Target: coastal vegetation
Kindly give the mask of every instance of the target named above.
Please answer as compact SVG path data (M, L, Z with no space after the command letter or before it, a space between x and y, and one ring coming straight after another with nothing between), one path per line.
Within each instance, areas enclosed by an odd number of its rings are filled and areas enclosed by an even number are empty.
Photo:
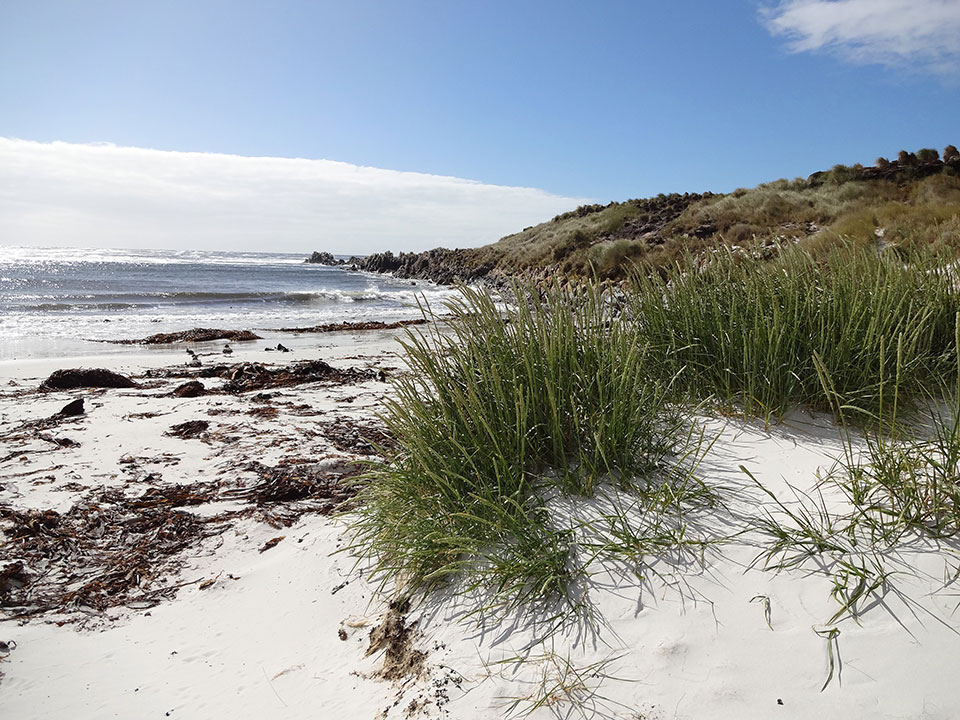
M862 245L895 245L903 251L924 246L956 252L960 249L960 153L950 144L940 154L935 150L901 151L895 161L879 157L874 166L838 165L804 179L780 180L725 194L704 193L662 194L655 197L583 206L479 248L450 250L440 248L420 253L378 253L356 261L362 269L446 283L484 280L500 284L519 274L540 281L553 275L623 280L637 263L667 272L685 257L724 247L770 255L773 247L786 243L797 244L822 257L844 242Z
M690 409L671 382L650 382L659 375L657 353L640 337L638 326L612 314L608 301L595 285L573 290L555 286L542 297L533 296L505 318L488 293L464 288L462 297L447 304L452 317L445 330L435 325L424 333L409 333L403 347L411 372L396 381L395 398L387 402L386 421L398 445L385 462L375 468L361 505L360 543L374 552L385 575L405 577L412 587L431 587L458 576L468 578L469 589L491 591L491 601L510 606L541 598L562 598L575 607L580 598L574 586L583 579L573 568L580 562L571 527L557 523L550 510L551 501L561 496L592 497L609 484L631 498L636 512L672 517L672 544L685 544L683 517L687 509L711 502L711 493L691 472L701 437L690 429ZM630 525L618 516L609 518L611 532Z
M635 271L622 297L645 342L660 349L657 363L662 377L700 396L766 419L779 420L788 410L801 406L829 412L835 401L873 413L880 412L885 392L897 385L905 403L953 376L957 348L953 331L960 304L954 273L948 259L929 250L914 250L906 263L899 252L845 242L821 260L801 247L777 248L773 259L722 249L701 258L686 257L666 279L654 272ZM829 393L824 386L823 375L830 378Z
M630 239L590 244L602 225L607 234L639 217L641 204L581 208L552 222L571 231L566 240L537 243L528 253L593 275L583 282L514 280L504 303L487 289L462 286L460 297L424 315L436 322L407 334L403 347L409 371L397 379L383 416L396 443L371 470L360 496L355 548L372 558L381 579L395 584L406 598L441 587L481 595L480 615L497 608L535 608L550 623L591 616L589 583L599 565L648 578L665 557L673 568L704 568L712 551L735 543L757 548L753 566L781 573L799 568L831 578L837 610L819 631L833 649L841 623L895 585L899 548L936 552L953 547L960 528L960 290L956 269L960 183L949 165L924 152L876 166L894 178L856 179L868 169L833 169L820 178L773 184L724 196L674 198L675 215L662 226L690 230L676 255L634 254ZM747 484L736 492L703 474L700 464L716 435L707 430L713 420L733 415L775 425L797 408L831 417L843 439L844 454L814 482L814 492L784 499L757 480L746 461L739 466ZM736 227L765 228L764 233L738 229L741 244L716 238ZM622 283L603 282L603 269L617 267ZM717 228L695 241L697 228Z

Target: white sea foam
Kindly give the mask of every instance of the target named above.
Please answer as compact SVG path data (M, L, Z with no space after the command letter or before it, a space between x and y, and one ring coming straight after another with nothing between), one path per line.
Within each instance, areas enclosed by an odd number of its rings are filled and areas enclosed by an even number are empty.
M87 263L113 263L150 265L181 264L272 265L304 265L305 255L297 253L262 253L191 250L149 250L61 247L4 246L0 258L0 267L30 263L53 263L64 264Z
M162 251L56 248L6 248L0 255L3 275L0 292L0 360L49 354L35 349L40 345L61 352L63 348L87 339L118 340L201 327L253 330L347 322L404 320L419 317L423 303L434 307L458 293L457 289L335 267L304 264L302 255L206 252L202 251Z

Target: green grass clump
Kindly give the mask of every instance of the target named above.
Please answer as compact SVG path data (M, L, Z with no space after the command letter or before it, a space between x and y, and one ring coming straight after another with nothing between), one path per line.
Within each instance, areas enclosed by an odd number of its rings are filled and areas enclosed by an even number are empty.
M366 487L358 528L358 543L374 556L384 577L400 578L408 588L427 587L455 576L464 578L468 587L487 590L512 606L547 597L563 597L575 603L570 589L582 573L572 523L553 519L547 500L559 494L589 497L603 483L662 503L664 482L679 486L691 482L688 475L663 472L684 438L685 416L674 403L675 391L669 381L650 381L661 373L650 368L656 357L631 323L614 316L606 296L593 284L576 290L554 287L542 295L518 286L519 307L504 315L487 293L464 288L460 298L448 304L452 319L421 334L410 332L403 344L410 372L397 380L395 397L386 404L385 420L399 445L375 471ZM691 497L679 488L670 497Z
M862 451L855 448L847 432L844 439L844 457L826 478L842 490L851 505L856 508L855 521L869 535L871 544L893 546L909 533L941 540L960 535L960 357L956 357L956 384L951 391L941 385L940 393L928 392L925 417L922 422L909 424L897 423L896 416L900 392L898 381L886 395L885 403L891 407L892 421L878 424L878 431L865 433ZM841 405L838 398L835 411L846 429L846 414L851 410ZM955 338L960 346L960 315L956 317ZM824 384L832 394L829 377L824 373Z
M765 538L757 562L770 569L795 569L815 557L825 558L840 609L827 624L860 612L866 600L890 585L890 568L878 555L915 530L942 539L960 530L960 412L940 422L930 441L901 443L899 408L917 407L956 377L960 303L954 269L928 250L903 251L849 243L820 259L795 246L770 248L773 260L746 252L723 251L687 261L668 274L637 271L626 285L513 286L514 306L505 310L485 291L466 288L446 306L450 317L408 334L402 343L409 372L398 377L383 416L397 445L372 469L361 493L354 546L374 559L377 573L409 595L455 580L458 592L487 594L475 610L544 608L540 601L565 600L567 608L540 616L556 626L570 619L569 609L589 613L588 579L597 569L645 578L703 564L706 552L738 534L721 488L701 483L693 473L707 443L693 419L709 399L750 415L774 420L798 405L829 411L844 424L853 415L866 434L867 460L849 452L837 475L823 479L845 493L851 512L838 513L811 494L798 496L796 509L765 490L769 503L746 524Z
M849 245L820 261L800 249L787 249L772 263L742 253L718 252L701 264L690 260L667 281L656 274L635 274L628 301L646 342L665 351L662 367L688 390L739 407L748 414L777 419L797 404L832 411L832 402L821 383L814 359L818 357L842 402L874 413L882 406L883 387L892 387L896 379L905 398L950 378L957 349L952 326L960 304L952 272L929 253L920 253L907 264L894 253Z

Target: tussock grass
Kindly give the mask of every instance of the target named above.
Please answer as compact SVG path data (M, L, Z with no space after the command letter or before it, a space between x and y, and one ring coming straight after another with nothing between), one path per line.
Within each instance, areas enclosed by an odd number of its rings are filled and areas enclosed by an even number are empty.
M839 186L824 185L812 187L803 182L778 181L706 200L688 209L665 229L665 234L693 233L695 229L706 224L716 228L717 233L725 235L736 225L747 224L761 228L760 236L779 235L784 237L801 236L805 233L798 229L809 223L825 227L844 214L865 206L900 199L903 193L893 183L849 182Z
M897 385L907 399L951 376L956 350L954 318L960 306L955 278L932 253L919 253L914 261L906 264L894 253L847 245L822 262L800 249L787 248L772 263L744 253L720 251L702 264L690 258L668 281L655 273L634 273L627 303L642 330L643 341L665 352L662 368L688 390L739 407L749 415L777 419L797 404L830 411L834 406L821 382L814 358L819 359L842 406L855 406L875 413L881 404L884 389Z
M755 566L774 571L809 571L812 565L830 578L837 611L825 623L824 637L835 646L835 624L858 615L891 589L901 569L890 558L901 542L954 537L960 530L960 410L931 416L933 432L920 438L905 431L906 410L930 404L931 391L958 379L958 289L952 270L927 250L905 261L898 252L847 244L823 261L793 247L767 261L743 252L718 252L702 263L689 258L674 274L634 273L627 288L616 291L597 282L547 288L515 285L516 305L506 310L484 291L467 288L444 308L450 318L408 332L402 344L410 372L398 377L383 416L398 444L371 472L361 494L354 547L374 559L377 574L410 595L443 585L484 598L473 612L535 608L541 627L561 628L573 614L592 619L587 589L592 572L665 580L706 564L708 549L726 542L756 542ZM814 489L785 501L759 485L761 502L748 518L737 517L725 503L725 489L700 481L696 467L711 444L694 421L709 401L770 421L799 404L833 413L850 438L863 431L865 454L851 448ZM840 493L840 510L820 492L828 485Z
M841 484L858 508L864 523L875 537L891 543L911 531L939 539L956 537L960 532L960 414L955 409L948 414L937 413L934 418L932 436L902 440L887 436L866 436L867 449L864 457L852 458L834 473L835 480Z
M410 589L429 587L458 576L469 590L484 590L510 607L543 598L564 598L573 606L579 602L571 588L584 573L577 546L575 523L553 518L546 500L556 494L590 497L603 482L654 504L680 506L696 495L683 487L696 482L690 473L670 472L674 457L690 455L689 410L684 410L673 385L654 365L662 353L653 353L634 325L615 315L605 295L592 284L579 289L552 288L542 296L518 286L514 292L526 300L505 316L487 293L464 288L461 297L446 306L453 318L422 333L410 332L403 343L410 372L397 381L395 398L387 403L385 419L398 443L397 451L373 471L357 527L359 544L375 557L383 577L401 577Z

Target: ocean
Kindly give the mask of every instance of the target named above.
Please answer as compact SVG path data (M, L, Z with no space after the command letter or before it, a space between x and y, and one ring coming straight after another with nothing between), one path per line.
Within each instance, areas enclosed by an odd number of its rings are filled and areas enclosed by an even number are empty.
M130 346L105 344L97 341L141 338L152 334L206 327L255 331L341 322L392 321L419 317L418 298L435 306L457 291L448 288L338 267L304 264L305 254L195 251L0 247L0 360L7 360L130 351Z

